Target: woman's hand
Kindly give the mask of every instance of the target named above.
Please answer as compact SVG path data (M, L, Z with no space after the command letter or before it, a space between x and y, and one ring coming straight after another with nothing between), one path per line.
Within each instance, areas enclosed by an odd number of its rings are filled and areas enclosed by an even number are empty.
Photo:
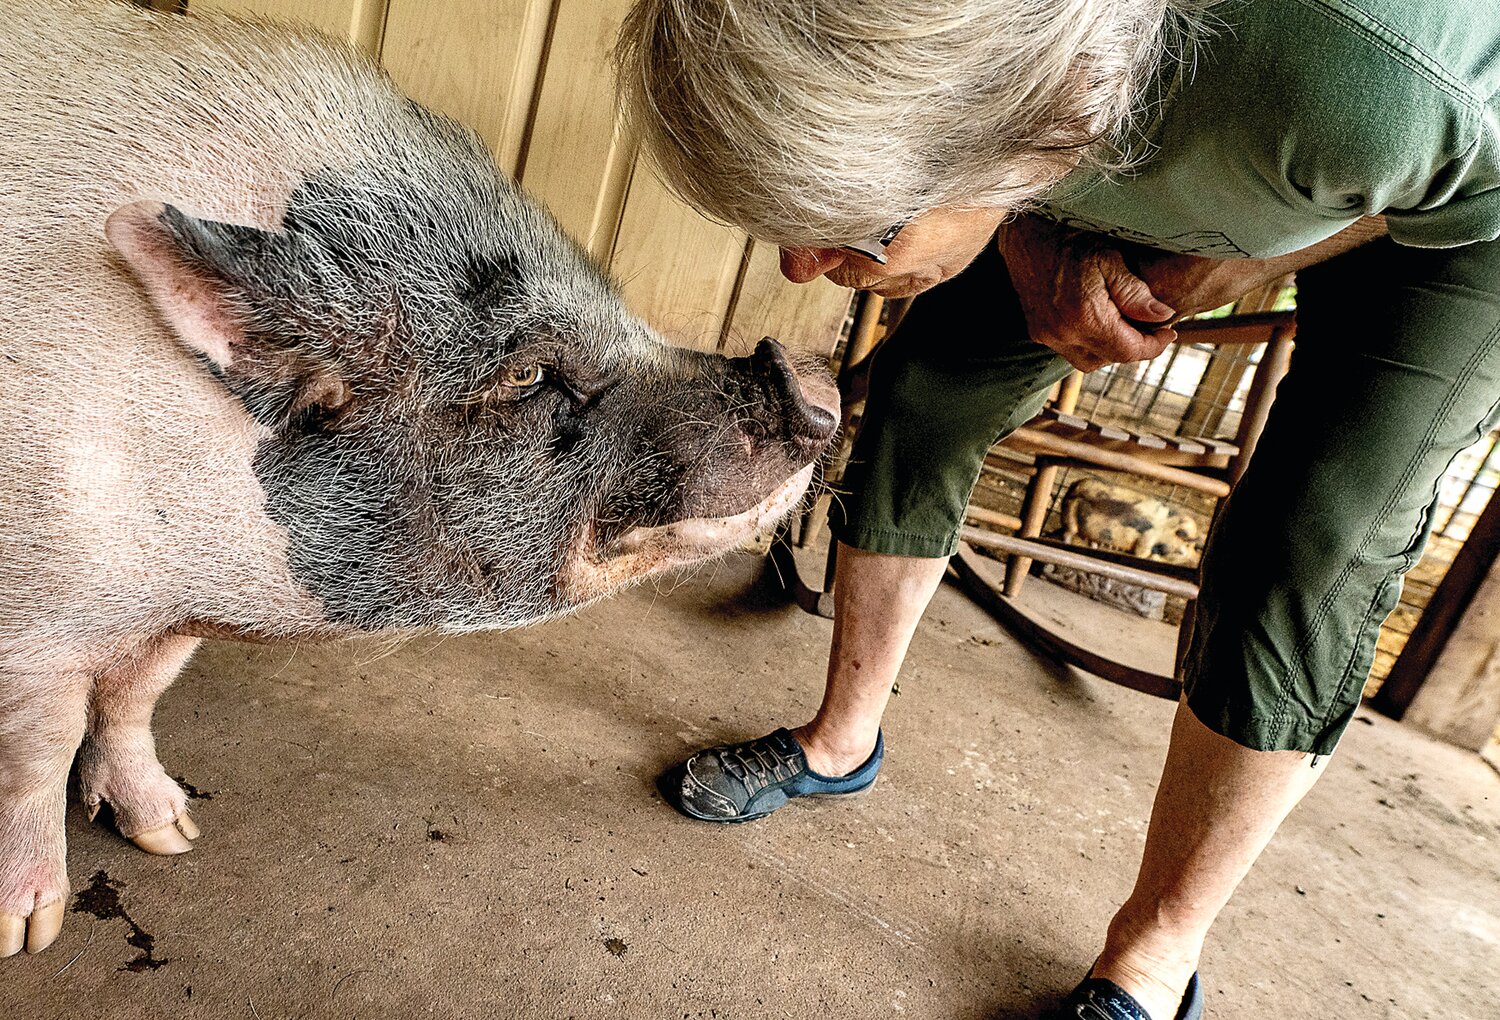
M1384 217L1363 217L1329 238L1299 250L1269 259L1211 259L1128 244L1116 248L1103 236L1070 229L1037 216L1023 215L1001 225L996 238L1022 306L1032 339L1055 350L1076 367L1089 372L1106 364L1151 359L1177 338L1171 325L1182 317L1222 307L1254 290L1388 234Z
M1107 364L1152 359L1176 339L1176 332L1166 324L1178 317L1178 310L1157 299L1151 286L1127 267L1123 254L1098 235L1073 230L1029 214L1001 225L997 238L1033 340L1055 350L1078 369L1088 372Z

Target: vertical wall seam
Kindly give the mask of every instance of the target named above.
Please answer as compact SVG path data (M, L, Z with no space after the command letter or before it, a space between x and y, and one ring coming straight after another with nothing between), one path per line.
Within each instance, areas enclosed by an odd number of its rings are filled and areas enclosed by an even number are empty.
M755 244L754 239L747 236L733 286L727 304L716 348L721 353L725 351L731 336L734 322L751 262Z
M621 196L610 241L608 257L604 262L604 266L607 272L612 272L614 263L618 253L618 247L624 217L640 162L638 157L632 160Z
M548 9L547 21L533 79L513 175L517 183L522 182L531 146L545 80L550 62L555 34L562 0L551 0Z
M392 0L365 0L356 10L355 25L351 26L356 43L373 59L384 66L383 49Z

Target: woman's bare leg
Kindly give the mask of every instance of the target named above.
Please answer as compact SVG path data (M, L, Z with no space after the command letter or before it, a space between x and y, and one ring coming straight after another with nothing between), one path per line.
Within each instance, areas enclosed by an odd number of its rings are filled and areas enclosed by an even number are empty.
M793 731L813 771L830 776L843 776L862 765L874 750L883 713L915 629L947 567L947 558L921 558L873 553L839 543L836 574L834 631L823 700L813 720Z
M1115 982L1137 999L1156 1020L1172 1020L1194 970L1209 928L1287 814L1300 801L1324 770L1314 767L1314 756L1300 752L1251 750L1210 730L1184 705L1179 705L1162 779L1153 808L1141 867L1133 893L1111 921L1104 950L1091 973Z

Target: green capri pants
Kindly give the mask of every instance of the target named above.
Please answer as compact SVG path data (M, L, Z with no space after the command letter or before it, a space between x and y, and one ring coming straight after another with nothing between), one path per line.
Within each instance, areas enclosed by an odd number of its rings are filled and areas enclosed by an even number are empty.
M1201 595L1183 678L1187 705L1211 729L1250 748L1330 754L1358 705L1381 623L1398 600L1402 575L1417 561L1429 532L1441 477L1454 457L1493 428L1500 394L1500 241L1439 250L1402 247L1387 238L1299 272L1298 344L1249 469L1218 514L1204 557ZM1002 259L992 246L962 274L918 298L874 363L867 411L846 479L851 492L834 532L843 543L875 552L922 557L951 556L967 501L988 447L1038 412L1050 387L1070 370L1059 356L1030 340Z

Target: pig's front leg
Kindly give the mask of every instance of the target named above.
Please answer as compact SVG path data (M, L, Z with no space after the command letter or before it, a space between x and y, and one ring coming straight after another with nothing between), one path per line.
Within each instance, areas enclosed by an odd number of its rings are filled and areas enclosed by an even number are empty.
M60 931L69 890L65 861L65 809L68 771L84 729L90 677L88 673L38 669L35 661L19 668L19 655L0 649L0 958L21 951L38 952L50 944Z
M87 731L79 757L80 790L91 820L104 802L110 804L119 833L152 854L170 855L189 851L200 832L186 812L187 797L181 787L169 777L157 758L150 725L155 702L190 658L198 643L197 637L163 636L148 640L131 655L98 675L90 695Z

